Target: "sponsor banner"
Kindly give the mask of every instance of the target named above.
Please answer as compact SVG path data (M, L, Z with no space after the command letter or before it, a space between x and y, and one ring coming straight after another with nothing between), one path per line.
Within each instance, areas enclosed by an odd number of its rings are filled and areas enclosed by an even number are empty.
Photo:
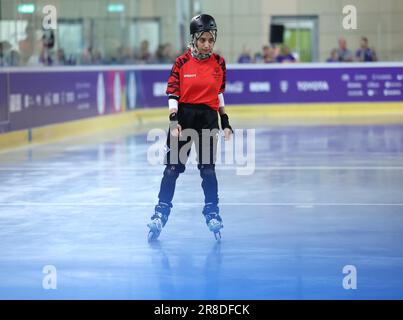
M9 73L9 115L10 123L9 130L19 130L90 117L124 111L125 107L125 82L124 72L117 72L110 71L106 72L57 72Z
M351 68L279 69L254 69L250 70L242 69L236 69L228 70L225 97L226 103L231 104L276 103L299 103L322 102L360 102L403 101L403 68L366 68Z
M146 108L167 106L166 86L170 71L169 66L153 67L129 67L114 68L104 67L87 69L81 68L76 70L36 71L0 72L0 132L31 128L45 125L131 110L138 108ZM236 104L306 103L323 102L364 102L403 101L403 67L384 66L374 67L317 67L313 68L293 66L293 68L249 68L235 66L228 66L225 99L227 105Z
M139 81L137 82L138 88L138 98L139 96L138 106L143 108L168 106L166 91L168 77L169 79L170 70L142 70L138 72L138 77Z
M7 78L7 74L1 73L0 74L0 133L4 131L5 131L8 126L8 93Z
M255 104L288 103L337 102L362 102L403 101L403 68L394 67L374 68L369 67L355 68L295 68L289 69L285 68L265 69L238 69L234 68L227 69L227 79L225 95L226 104ZM142 71L139 78L142 85L141 92L141 100L138 107L149 107L167 105L165 92L168 75L167 70L154 71Z

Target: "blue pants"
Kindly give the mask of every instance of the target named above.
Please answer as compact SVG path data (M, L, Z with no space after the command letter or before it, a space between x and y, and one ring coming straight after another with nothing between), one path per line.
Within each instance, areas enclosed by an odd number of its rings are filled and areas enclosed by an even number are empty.
M176 181L180 174L185 171L186 162L190 153L189 146L193 144L196 148L198 167L202 181L201 185L205 196L205 203L218 204L218 185L215 170L215 165L219 127L218 124L218 115L216 111L205 105L198 105L180 104L178 111L178 121L182 128L186 140L180 140L176 137L172 137L168 132L167 145L168 151L165 157L165 163L166 167L164 171L159 194L159 201L171 204L175 191ZM185 129L194 129L189 131L190 135L187 135Z

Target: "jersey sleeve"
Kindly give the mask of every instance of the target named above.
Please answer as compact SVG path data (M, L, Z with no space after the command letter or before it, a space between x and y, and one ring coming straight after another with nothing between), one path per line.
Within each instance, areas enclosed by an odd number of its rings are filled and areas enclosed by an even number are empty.
M225 91L226 81L226 66L225 61L220 55L218 61L218 62L223 72L223 74L221 86L219 92L219 94L223 93Z
M176 61L171 70L170 75L168 79L166 94L170 96L175 96L179 97L180 95L180 74L179 76L180 69L178 63L178 61Z

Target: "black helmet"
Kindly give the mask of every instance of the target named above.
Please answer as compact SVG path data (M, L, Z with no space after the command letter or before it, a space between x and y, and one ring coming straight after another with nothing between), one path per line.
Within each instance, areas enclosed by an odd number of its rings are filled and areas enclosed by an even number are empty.
M215 21L213 17L209 15L205 14L201 14L194 17L192 19L190 23L190 34L192 35L198 32L212 31L213 30L217 31L217 26Z

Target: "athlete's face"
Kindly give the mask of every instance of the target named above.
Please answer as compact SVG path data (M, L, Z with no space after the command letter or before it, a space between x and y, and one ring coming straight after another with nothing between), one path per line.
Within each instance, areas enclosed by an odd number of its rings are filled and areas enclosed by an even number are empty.
M205 54L209 53L213 50L214 44L214 39L212 35L208 32L204 32L197 41L197 48L199 52Z

